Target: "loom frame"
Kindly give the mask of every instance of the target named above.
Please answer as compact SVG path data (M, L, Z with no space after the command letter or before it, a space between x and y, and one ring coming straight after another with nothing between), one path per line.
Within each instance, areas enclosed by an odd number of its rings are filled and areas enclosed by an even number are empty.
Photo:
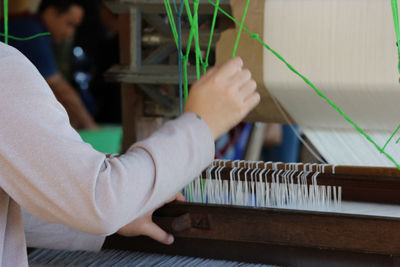
M144 237L127 238L116 235L108 238L105 247L116 249L151 252L232 260L257 263L302 266L366 266L395 266L399 265L400 245L400 219L396 218L307 211L291 210L268 208L253 208L218 205L185 203L172 203L162 208L155 214L154 219L162 228L174 234L177 241L171 246L166 246ZM173 228L180 230L189 227L182 231L177 231Z
M174 234L176 238L175 244L171 246L161 245L147 238L126 238L116 235L108 238L105 246L109 248L202 257L258 263L303 266L383 266L396 266L400 264L400 218L366 215L347 214L335 212L326 212L273 208L258 208L223 205L174 202L160 209L154 215L154 221L164 229ZM332 167L326 167L326 173L318 175L318 184L342 186L344 200L379 203L400 204L398 193L400 189L400 171L394 168L336 166L334 175ZM227 180L233 164L229 161L221 175L222 180ZM243 167L263 167L266 163L260 163L252 166L239 165ZM284 164L274 164L279 169L289 168ZM313 165L310 169L317 170L317 165ZM244 181L243 170L240 178Z

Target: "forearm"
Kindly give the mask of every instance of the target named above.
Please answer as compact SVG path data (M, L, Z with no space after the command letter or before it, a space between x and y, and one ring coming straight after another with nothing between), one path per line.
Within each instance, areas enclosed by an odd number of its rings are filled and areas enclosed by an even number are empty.
M95 251L99 251L104 243L105 239L105 236L93 235L77 231L65 225L45 222L33 216L24 210L22 210L22 215L24 226L26 242L28 247L35 248L47 248L63 250L76 250Z
M29 86L21 85L25 90L15 91L4 91L2 108L13 114L12 124L5 112L0 114L0 125L8 125L2 131L2 142L0 146L0 168L7 179L0 179L0 187L8 193L13 199L30 213L44 221L64 224L80 231L95 234L110 234L167 200L194 178L212 161L214 154L213 137L206 123L192 114L187 114L177 120L168 123L147 140L135 145L125 154L118 158L107 159L104 154L98 152L84 142L68 123L65 111L49 92L43 89L41 82L28 80ZM29 100L23 102L22 110L18 104L23 97Z

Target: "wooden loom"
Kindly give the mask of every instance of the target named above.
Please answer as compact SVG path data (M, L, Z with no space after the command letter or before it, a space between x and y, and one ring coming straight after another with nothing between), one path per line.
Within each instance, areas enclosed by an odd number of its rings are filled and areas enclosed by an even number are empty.
M154 219L161 226L175 235L177 241L171 246L165 246L146 238L126 238L116 235L108 238L104 247L124 250L154 252L178 255L183 255L261 263L300 266L400 266L400 171L392 168L354 167L336 166L334 173L332 167L326 167L325 172L318 175L318 185L341 186L343 201L354 201L362 203L379 203L384 205L377 208L389 207L390 212L397 209L397 214L379 215L365 215L335 212L326 212L272 208L259 208L224 205L189 203L172 203L162 208L155 214ZM128 77L137 74L137 52L132 43L124 42L130 34L122 34L121 39L122 54L121 61L136 71L128 74L120 72L118 81L123 82L124 115L140 113L132 101L137 101L138 92L134 93ZM283 121L266 90L261 88L263 103L248 119L257 121ZM127 21L137 19L141 16L137 11L143 1L125 0L126 4L133 3L127 15L122 8L120 19L125 25L124 30L138 35L137 29L126 29ZM257 80L261 82L261 73L256 67L259 59L254 52L246 56L239 45L239 52L244 58L247 66L254 66L253 72ZM135 141L132 118L124 117L125 145ZM228 31L223 35L217 50L227 49L225 41L231 42L235 35L235 31ZM228 165L221 173L222 179L228 180L232 167ZM312 172L307 176L308 180L319 169L315 165L306 167ZM115 4L115 10L120 8L119 2L125 1L110 0L108 4ZM289 165L277 164L277 169L286 169ZM247 45L250 40L244 37L240 44ZM247 19L254 20L254 25L259 25L255 16L251 16ZM259 163L254 167L262 168L270 166ZM305 166L298 166L298 172L303 170ZM155 6L157 1L148 1ZM233 9L233 13L242 13L237 10ZM239 178L244 179L244 171Z
M364 215L269 208L252 208L235 206L186 203L173 203L159 210L154 218L156 222L176 236L176 243L171 246L164 246L145 238L123 238L115 235L107 241L106 247L128 250L134 250L204 257L210 257L261 263L301 266L366 266L391 266L397 264L400 253L400 207L390 206L390 210L397 210L393 217L389 216ZM334 175L330 170L318 176L318 185L333 185L342 187L344 201L355 201L367 203L400 204L398 193L400 189L400 171L391 168L354 167L336 166ZM221 173L222 179L229 179L230 166ZM285 168L285 164L280 164L278 168Z
M190 203L173 203L159 210L154 218L157 223L175 235L177 241L171 246L165 246L146 238L125 238L118 236L113 236L107 240L105 247L125 250L155 252L177 255L184 255L235 260L239 261L300 266L399 266L400 244L400 171L392 168L353 167L337 166L334 175L328 167L326 173L318 175L318 185L342 186L343 201L355 201L363 203L379 203L391 206L391 210L398 208L397 214L386 216L366 215L294 210L271 208L257 208L221 205ZM285 122L265 87L260 66L262 62L262 46L253 46L254 40L245 34L240 41L238 52L258 83L262 99L261 104L247 119L252 121ZM232 29L223 33L217 46L217 61L222 62L231 56L225 51L231 51L237 32ZM264 9L264 1L254 1L247 18L247 23L251 25L254 32L263 33L263 26L259 15ZM245 1L232 1L232 14L236 19L241 17ZM222 179L229 179L230 170L228 166L222 173ZM278 168L285 168L282 163ZM245 48L252 46L251 51Z

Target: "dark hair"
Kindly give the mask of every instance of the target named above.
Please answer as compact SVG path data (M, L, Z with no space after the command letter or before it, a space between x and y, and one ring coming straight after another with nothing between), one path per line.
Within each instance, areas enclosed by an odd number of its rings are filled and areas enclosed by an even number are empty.
M68 11L72 5L78 5L84 8L83 1L75 0L42 0L38 10L39 14L41 13L49 7L55 7L59 14L60 13L64 13Z

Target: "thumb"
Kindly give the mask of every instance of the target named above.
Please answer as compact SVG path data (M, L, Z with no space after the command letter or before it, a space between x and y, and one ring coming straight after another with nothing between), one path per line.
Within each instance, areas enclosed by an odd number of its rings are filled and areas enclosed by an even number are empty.
M143 234L161 243L168 245L172 244L174 241L174 237L170 234L166 232L153 222L151 222L146 225L146 228Z
M175 194L172 198L168 199L164 204L167 204L174 201L185 202L186 200L182 193L178 192L180 193Z

